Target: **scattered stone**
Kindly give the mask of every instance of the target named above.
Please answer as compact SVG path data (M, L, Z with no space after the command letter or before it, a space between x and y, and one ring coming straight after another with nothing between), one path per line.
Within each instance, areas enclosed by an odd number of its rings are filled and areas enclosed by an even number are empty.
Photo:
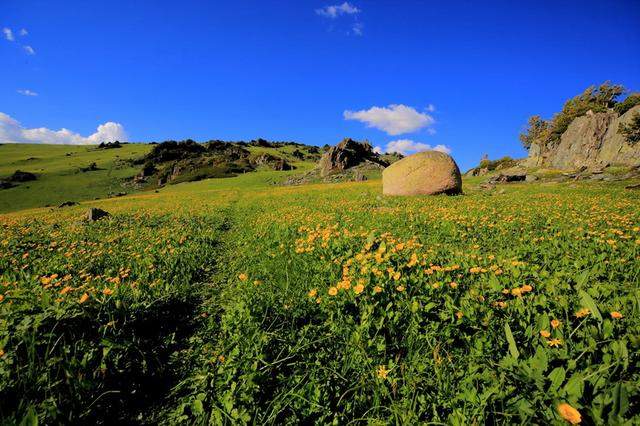
M636 183L638 184L633 184L625 186L625 189L634 190L640 190L640 183Z
M8 179L9 182L23 182L32 181L37 179L36 175L32 173L19 170L16 170Z
M251 160L253 161L251 162L257 166L263 165L277 171L283 171L292 170L294 167L287 163L283 158L266 153L264 153Z
M360 171L355 172L354 181L359 182L366 181L367 179L367 177Z
M107 212L101 209L97 208L90 208L87 213L86 219L91 222L99 220L106 217L110 216L111 215Z
M494 190L496 186L494 185L496 184L488 183L483 183L479 185L479 188L485 190Z
M0 180L0 189L8 189L13 187L14 185L9 182Z
M382 172L383 191L384 195L415 195L458 194L462 192L462 181L459 169L452 157L445 153L437 151L424 151L409 156L392 164Z
M98 163L92 162L89 166L85 167L81 167L80 170L82 172L87 172L99 170L97 164Z
M504 183L524 181L526 180L526 174L502 174L502 173L488 179L487 183Z
M525 180L527 182L533 182L539 180L539 177L534 175L526 175Z
M73 201L66 201L58 205L58 208L62 208L67 207L78 205L78 203Z

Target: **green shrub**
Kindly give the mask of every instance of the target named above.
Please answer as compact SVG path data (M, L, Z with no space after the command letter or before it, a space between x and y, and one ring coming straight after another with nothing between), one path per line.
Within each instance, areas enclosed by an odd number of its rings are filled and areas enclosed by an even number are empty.
M618 132L624 136L625 140L631 144L634 144L640 142L640 113L635 113L632 118L629 124L621 123L619 125Z
M619 103L614 106L614 110L620 115L625 113L636 105L640 105L640 93L632 93L623 101Z

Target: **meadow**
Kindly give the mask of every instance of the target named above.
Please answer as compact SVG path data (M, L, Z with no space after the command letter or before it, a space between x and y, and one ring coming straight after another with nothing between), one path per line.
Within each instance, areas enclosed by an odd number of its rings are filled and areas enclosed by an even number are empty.
M90 201L69 208L24 210L0 215L0 416L6 424L162 423L167 424L568 424L638 424L640 419L640 195L617 183L511 184L498 191L482 191L466 180L465 196L382 197L380 181L284 187L272 184L290 173L261 171L233 178L204 180L118 198ZM80 220L88 206L106 209L112 216L90 224Z

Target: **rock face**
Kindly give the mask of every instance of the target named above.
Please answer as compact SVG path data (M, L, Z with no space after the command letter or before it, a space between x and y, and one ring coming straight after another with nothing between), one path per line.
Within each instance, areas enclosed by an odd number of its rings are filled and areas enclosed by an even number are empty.
M414 195L459 194L462 190L462 181L460 171L452 157L447 154L436 151L424 151L409 156L394 163L383 171L382 177L383 181L383 194L388 195Z
M374 152L371 145L367 142L358 142L350 138L346 138L338 144L328 149L319 161L320 175L323 177L335 172L340 172L352 167L356 166L364 162L369 162L385 167L389 164L380 158L378 154Z
M629 123L633 115L640 112L640 105L632 108L620 117L614 112L592 113L576 118L562 135L559 143L551 147L544 147L534 144L530 147L526 165L530 167L545 167L559 169L574 169L582 167L599 168L608 165L617 165L634 166L640 164L640 144L630 145L618 131L619 123Z

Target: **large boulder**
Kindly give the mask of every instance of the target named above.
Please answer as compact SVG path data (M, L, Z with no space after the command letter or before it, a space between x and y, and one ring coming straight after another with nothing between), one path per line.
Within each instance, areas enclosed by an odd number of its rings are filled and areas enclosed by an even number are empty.
M459 194L462 190L462 183L460 171L452 157L445 153L437 151L424 151L409 156L392 164L383 171L383 194L388 195L412 195Z

